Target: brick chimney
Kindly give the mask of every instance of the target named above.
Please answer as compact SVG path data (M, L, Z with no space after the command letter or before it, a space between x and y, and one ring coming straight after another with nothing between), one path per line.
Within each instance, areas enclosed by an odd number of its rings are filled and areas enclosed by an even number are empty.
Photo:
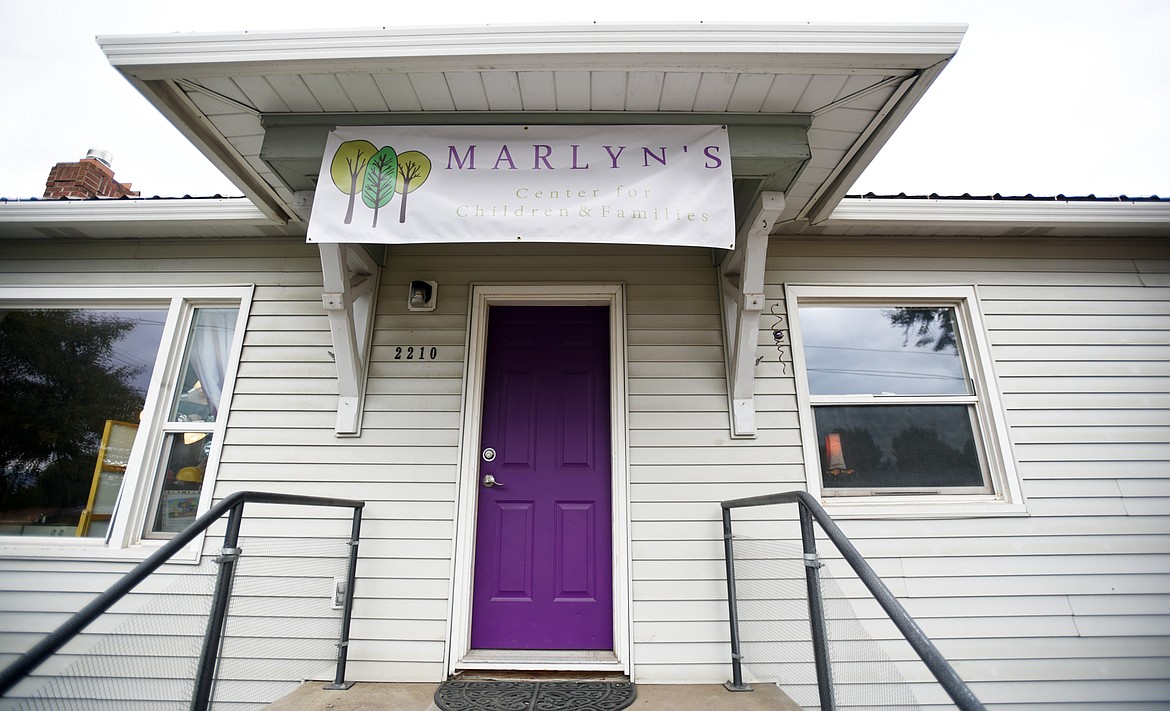
M50 170L43 198L48 199L69 198L73 199L138 197L140 192L130 190L131 184L114 181L114 173L110 165L112 153L98 149L90 149L85 158L75 163L58 163Z

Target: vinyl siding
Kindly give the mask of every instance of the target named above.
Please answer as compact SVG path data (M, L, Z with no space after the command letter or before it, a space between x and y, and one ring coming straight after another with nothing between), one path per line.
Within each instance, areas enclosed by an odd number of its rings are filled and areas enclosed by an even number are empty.
M784 283L916 285L975 285L993 357L993 368L1028 509L1028 517L915 521L849 520L840 523L982 700L996 708L1149 709L1170 700L1170 455L1170 292L1164 285L1166 247L1153 241L1101 240L805 240L785 238L769 245L768 299L782 301ZM858 599L853 604L877 638L894 635L872 602ZM944 703L928 685L917 685L922 698ZM846 595L861 597L859 586L842 582ZM844 577L842 562L835 559L829 569ZM922 676L908 665L911 680Z
M293 240L47 243L0 244L0 284L256 284L215 493L259 489L366 499L348 677L368 681L436 681L445 675L455 537L469 301L472 283L625 283L627 327L629 502L634 675L642 683L722 682L730 673L719 500L805 487L805 475L792 364L773 342L771 308L782 314L785 283L976 285L1029 517L918 520L848 520L841 524L980 696L1001 708L1145 709L1170 698L1170 450L1170 289L1165 248L1151 241L781 238L770 243L757 373L758 438L730 439L717 284L709 250L559 245L390 247L380 285L361 437L333 437L337 389L316 248ZM114 579L129 564L53 559L0 560L0 652L10 659ZM249 523L256 536L310 536L344 523L340 514L268 507ZM792 537L794 510L737 514L737 533ZM406 311L407 284L422 277L440 283L435 312ZM876 635L891 632L855 584L841 584ZM434 361L394 360L396 347L436 346ZM250 639L242 648L251 654L280 656L281 640Z
M301 417L336 407L336 374L330 378L311 361L322 358L291 353L320 343L322 352L329 344L327 322L320 307L321 271L317 250L297 240L237 240L210 238L194 240L48 242L0 242L0 284L7 286L161 286L256 285L237 385L240 398L232 402L216 499L236 489L288 490L279 479L240 481L236 462L248 447L238 445L243 430L230 421L236 411L253 413L249 402L268 402L267 428L301 427ZM257 659L316 674L332 669L338 616L326 605L338 557L348 555L344 545L323 554L313 540L321 535L348 537L349 515L332 519L308 509L283 510L289 525L271 517L278 512L251 506L241 542L246 551L240 565L234 609L244 614L230 619L224 651L224 685L216 692L225 709L253 708L296 687L256 678ZM111 686L153 708L189 695L189 685L176 680L191 677L203 632L215 567L212 557L220 548L224 526L218 525L206 539L202 564L178 563L165 566L115 609L137 610L136 614L107 614L90 628L96 632L118 629L122 638L111 648L134 668L133 677L158 680L137 685L116 679L100 680L112 670L89 668L73 653L96 643L93 639L68 647L41 668L50 675L80 661L70 674L90 675L88 690ZM150 551L127 550L120 561L87 559L83 550L40 558L0 559L0 663L10 661L117 579ZM276 551L289 566L250 567L262 548L268 547L266 527L278 535L303 536L306 544L297 554ZM276 372L280 384L257 385ZM270 452L268 462L282 461Z
M397 345L438 343L454 360L449 438L458 440L458 412L471 283L625 283L629 429L628 444L634 663L638 680L691 680L726 676L726 592L720 577L721 557L718 501L729 491L745 495L770 489L768 442L731 443L727 432L727 402L717 289L710 254L707 250L521 245L395 248L389 255L383 277L376 344L386 355L374 357L373 373ZM438 311L431 315L406 312L404 299L410 279L432 279L439 283ZM387 378L434 372L438 382L423 389L443 388L442 351L438 363L401 364ZM402 387L371 377L371 391ZM457 469L455 442L448 449L452 483ZM702 640L686 635L686 625L702 624ZM688 617L672 617L671 605L688 604ZM430 326L448 324L451 331L435 333ZM423 412L429 410L428 398L415 401Z

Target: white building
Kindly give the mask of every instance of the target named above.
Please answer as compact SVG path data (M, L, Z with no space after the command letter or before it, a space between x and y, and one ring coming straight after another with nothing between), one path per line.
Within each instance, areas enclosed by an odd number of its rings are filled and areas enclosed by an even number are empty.
M86 498L59 492L57 517L31 517L29 499L6 499L0 543L0 652L15 657L211 502L243 489L337 496L367 501L348 678L361 681L439 681L463 669L609 670L643 683L721 683L730 673L719 501L801 488L816 494L982 700L994 708L1155 709L1170 700L1170 203L1158 200L843 197L958 49L962 26L592 26L100 37L109 61L245 192L247 199L0 202L0 302L5 314L116 312L154 326L140 421L101 520L77 521ZM351 140L429 155L430 183L357 198L352 224L340 218L349 196L328 167ZM324 522L269 517L269 532L296 535ZM794 513L779 509L747 518L748 534ZM34 426L24 409L7 420Z

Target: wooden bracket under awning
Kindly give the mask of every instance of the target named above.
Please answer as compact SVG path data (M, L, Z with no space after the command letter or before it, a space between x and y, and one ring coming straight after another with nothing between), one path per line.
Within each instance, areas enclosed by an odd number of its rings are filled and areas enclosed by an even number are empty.
M764 307L764 276L769 234L786 203L783 192L763 192L757 198L736 237L736 247L718 267L722 298L723 327L730 407L731 435L737 438L755 438L757 429L754 398L756 356L759 337L759 320Z
M338 437L359 435L372 333L380 266L364 247L358 244L319 243L324 284L321 304L328 314L333 344L333 356L337 367L339 392L335 433Z

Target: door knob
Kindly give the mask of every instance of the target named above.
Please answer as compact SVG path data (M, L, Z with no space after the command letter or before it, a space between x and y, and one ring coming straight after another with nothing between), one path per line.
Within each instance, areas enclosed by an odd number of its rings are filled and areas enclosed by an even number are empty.
M482 479L482 483L484 487L488 488L495 487L503 487L502 483L496 481L496 480L492 474L485 474Z

